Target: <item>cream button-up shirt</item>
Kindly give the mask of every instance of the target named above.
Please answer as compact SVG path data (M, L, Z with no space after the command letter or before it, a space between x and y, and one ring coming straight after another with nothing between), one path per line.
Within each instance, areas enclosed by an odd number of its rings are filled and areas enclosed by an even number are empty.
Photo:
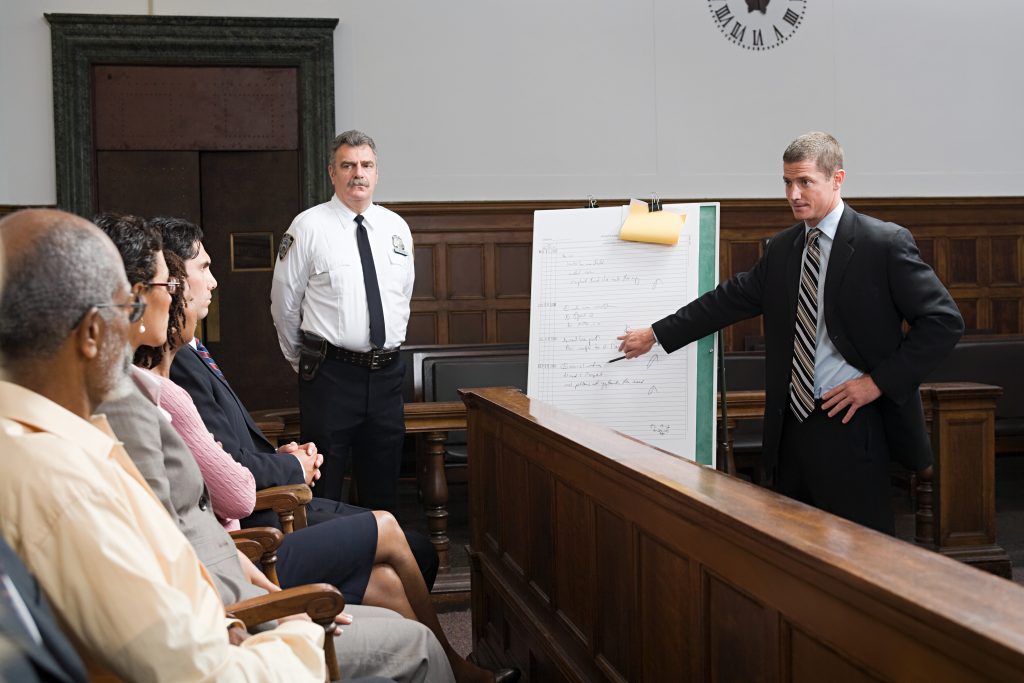
M297 371L299 362L301 330L319 335L334 346L358 352L370 351L369 315L361 261L356 241L355 213L341 202L335 194L331 200L302 212L294 219L285 236L275 265L271 295L271 311L283 354ZM393 349L404 343L410 312L410 303L414 281L413 247L410 229L402 218L386 208L373 204L363 214L380 290L385 323L385 349Z
M86 662L93 680L114 676L131 681L324 681L323 628L308 622L288 622L271 631L253 636L239 646L229 645L227 628L231 623L206 571L192 549L115 438L101 415L88 422L44 397L15 384L0 383L0 532L40 582L61 624Z

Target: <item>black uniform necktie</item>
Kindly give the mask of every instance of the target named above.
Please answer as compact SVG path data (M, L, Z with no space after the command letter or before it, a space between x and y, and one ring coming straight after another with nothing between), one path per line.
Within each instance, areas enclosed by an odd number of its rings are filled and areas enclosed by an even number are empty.
M802 422L814 409L814 377L817 330L818 295L818 284L820 268L820 246L817 241L822 231L813 227L807 234L806 254L801 272L795 330L793 363L792 368L790 390L791 405L798 420Z
M375 267L366 229L363 224L364 218L361 214L354 218L357 225L357 244L361 260L363 277L367 300L369 315L370 341L374 348L383 348L385 341L385 325L380 291Z

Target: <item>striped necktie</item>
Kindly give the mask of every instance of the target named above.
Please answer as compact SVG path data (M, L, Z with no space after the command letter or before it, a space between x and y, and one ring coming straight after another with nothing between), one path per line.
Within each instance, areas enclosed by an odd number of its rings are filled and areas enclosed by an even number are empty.
M217 377L223 379L224 376L208 350L197 337L196 342L196 349L199 355L207 366L212 370Z
M817 332L818 284L820 269L820 246L817 241L822 231L814 227L807 234L806 251L801 272L795 330L793 359L790 388L790 404L795 415L801 423L814 410L814 375Z

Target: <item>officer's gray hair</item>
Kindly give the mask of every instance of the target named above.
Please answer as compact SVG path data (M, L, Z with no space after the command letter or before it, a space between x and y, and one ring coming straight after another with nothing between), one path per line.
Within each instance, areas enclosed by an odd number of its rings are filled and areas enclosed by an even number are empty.
M376 148L374 140L368 135L358 130L353 129L344 132L336 136L331 143L330 153L328 161L328 166L333 166L335 159L337 150L344 145L354 147L369 146L376 156Z
M109 302L120 281L124 279L123 268L104 236L58 220L41 228L38 237L14 259L5 259L2 282L0 286L0 354L5 365L21 359L44 358L58 349L92 305Z
M838 141L833 136L823 132L810 132L796 138L786 149L783 156L784 163L792 163L811 160L815 162L818 168L826 177L831 178L839 169L843 168L843 151Z

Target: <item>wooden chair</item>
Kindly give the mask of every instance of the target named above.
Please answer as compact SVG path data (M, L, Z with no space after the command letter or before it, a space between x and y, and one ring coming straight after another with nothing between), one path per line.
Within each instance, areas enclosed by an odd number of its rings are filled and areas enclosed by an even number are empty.
M324 652L330 680L339 680L341 676L334 645L333 632L335 625L335 617L345 608L345 601L340 591L329 583L316 583L286 589L225 606L226 613L244 623L247 629L259 624L291 615L305 613L316 623L325 629ZM277 551L284 537L282 532L272 527L257 527L230 532L237 548L262 570L275 585L280 586L276 570Z
M312 500L312 491L306 484L295 484L268 488L257 491L254 511L273 510L278 516L283 530L287 533L307 527L306 505Z

